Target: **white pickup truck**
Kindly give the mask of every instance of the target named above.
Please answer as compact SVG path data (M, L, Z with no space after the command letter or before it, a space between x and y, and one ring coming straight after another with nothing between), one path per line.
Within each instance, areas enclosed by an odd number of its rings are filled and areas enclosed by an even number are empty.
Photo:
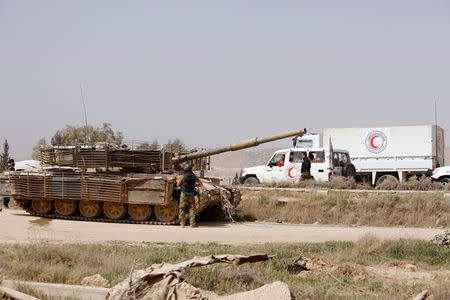
M302 152L306 152L311 161L311 175L314 180L323 181L329 181L332 176L355 176L355 168L351 162L348 151L342 150L336 150L320 147L310 147L308 148L289 148L276 151L266 165L251 167L243 169L239 180L240 184L254 185L260 183L267 183L298 182L301 176ZM283 161L283 163L278 162Z
M443 183L444 186L446 186L450 184L450 166L445 166L447 167L440 167L433 170L432 175L432 179L440 182Z

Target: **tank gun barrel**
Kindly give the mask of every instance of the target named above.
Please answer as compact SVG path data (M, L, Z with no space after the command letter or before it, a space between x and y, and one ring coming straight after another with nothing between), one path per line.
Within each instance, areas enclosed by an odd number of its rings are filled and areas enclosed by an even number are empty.
M191 153L179 156L180 157L174 157L173 160L174 163L181 163L190 160L192 160L207 156L216 155L221 153L235 151L243 149L257 146L261 144L270 142L290 137L297 136L301 136L306 133L306 129L300 129L280 134L262 138L258 138L258 137L243 141L239 142L233 143L227 146L201 151Z

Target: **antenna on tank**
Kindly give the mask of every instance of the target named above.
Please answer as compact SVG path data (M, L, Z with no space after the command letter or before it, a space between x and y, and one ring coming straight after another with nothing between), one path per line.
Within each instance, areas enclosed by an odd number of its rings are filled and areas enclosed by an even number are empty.
M438 146L439 148L438 141L438 124L437 107L437 99L435 99L435 107L434 105L435 111L435 143L436 161L436 167L440 167L438 153Z
M80 84L80 91L82 103L82 107L84 116L85 130L85 144L87 144L88 134L88 127L87 112L85 102L85 96L83 92L83 89L81 83Z

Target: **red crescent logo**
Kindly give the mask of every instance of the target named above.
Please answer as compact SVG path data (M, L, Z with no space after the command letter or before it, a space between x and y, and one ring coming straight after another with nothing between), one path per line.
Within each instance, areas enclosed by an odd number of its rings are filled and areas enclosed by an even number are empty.
M373 136L370 141L370 145L374 148L377 149L381 148L376 146L374 144L374 139L380 137L378 136Z
M295 168L291 167L288 172L288 176L291 178L293 178L295 177L291 175L292 168L293 169Z

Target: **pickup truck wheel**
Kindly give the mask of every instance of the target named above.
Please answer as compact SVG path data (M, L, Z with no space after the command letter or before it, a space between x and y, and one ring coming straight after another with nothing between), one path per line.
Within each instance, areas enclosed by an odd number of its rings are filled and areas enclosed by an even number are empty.
M450 178L442 178L439 180L443 185L443 186L447 187L450 183Z
M247 177L249 178L245 179L244 183L245 185L254 186L258 184L259 184L259 180L257 178L253 177Z

